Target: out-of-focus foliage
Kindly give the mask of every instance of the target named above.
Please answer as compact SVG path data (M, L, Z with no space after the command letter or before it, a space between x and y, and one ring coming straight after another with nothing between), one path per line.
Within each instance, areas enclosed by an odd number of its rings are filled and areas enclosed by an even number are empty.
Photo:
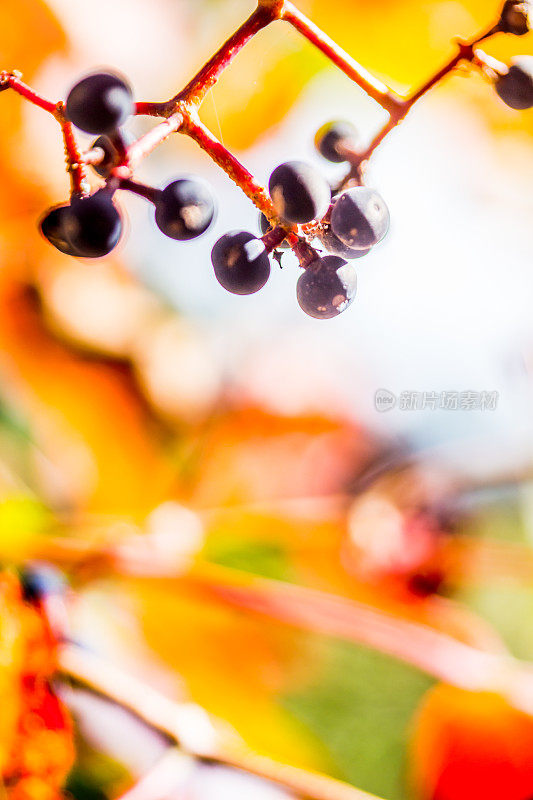
M23 601L19 584L14 575L4 572L0 576L0 632L1 652L0 685L2 704L0 715L0 773L4 784L9 790L9 796L21 800L55 800L74 761L74 750L71 722L65 710L51 689L50 682L56 668L54 642L40 614Z
M482 646L490 638L473 614L442 597L412 597L398 579L367 580L347 568L340 556L346 536L346 512L283 505L292 498L324 499L345 492L378 445L360 426L318 415L281 416L225 394L217 378L202 377L181 395L178 388L192 375L180 344L185 340L195 363L206 354L195 329L175 324L168 309L132 281L120 260L73 267L39 240L34 222L55 191L61 158L41 167L39 184L33 178L29 155L30 128L20 99L5 91L0 96L0 173L0 352L1 395L0 550L3 560L20 562L50 535L103 538L124 525L144 525L147 514L166 500L176 499L205 513L204 561L321 589L368 603ZM522 789L531 778L531 722L507 708L499 698L467 695L442 686L429 691L417 718L409 768L406 741L415 709L432 682L416 671L352 645L302 633L213 602L186 586L107 581L100 586L107 618L133 609L153 658L168 669L183 693L231 724L255 749L294 764L324 769L393 800L410 797L406 774L411 771L422 797L455 800L480 796L524 800ZM368 68L388 77L397 88L418 84L447 56L452 36L482 28L498 3L389 0L384 2L312 0L300 7ZM7 579L2 591L0 696L7 699L0 715L0 767L5 775L31 781L20 797L47 800L58 787L73 758L69 724L45 684L38 696L21 693L21 668L44 654L39 623ZM201 115L229 147L246 148L273 131L326 61L288 27L278 23L245 49L206 101ZM69 42L62 24L42 1L25 0L3 7L2 67L22 69L28 82L40 77L49 60L64 58ZM187 66L188 75L252 8L252 3L196 2L182 3L184 30L207 30ZM446 84L463 100L475 105L482 124L497 135L514 131L531 134L531 114L517 115L504 108L479 78L452 77ZM507 613L508 589L491 585L455 594L492 621L516 655L532 656L529 634ZM75 797L95 796L97 776L109 791L114 768L86 757L83 770L73 773L69 786ZM516 41L501 37L488 48L502 59L516 52ZM24 727L26 706L44 722L31 737ZM491 511L492 534L517 525L505 509L501 523ZM166 152L194 157L194 149L176 137ZM174 383L162 381L179 356L183 357ZM529 587L515 607L530 609ZM346 104L358 91L346 81ZM114 53L112 36L105 40L110 63ZM182 54L169 52L169 71ZM503 764L495 775L488 762ZM462 778L465 758L469 780ZM97 306L100 320L89 313Z
M487 693L470 693L446 686L438 686L428 694L418 713L416 733L413 743L414 757L414 781L421 798L438 798L442 800L466 800L473 797L482 797L488 800L497 800L502 797L518 800L528 797L533 783L533 764L531 758L533 743L533 722L530 717L511 708L501 697Z

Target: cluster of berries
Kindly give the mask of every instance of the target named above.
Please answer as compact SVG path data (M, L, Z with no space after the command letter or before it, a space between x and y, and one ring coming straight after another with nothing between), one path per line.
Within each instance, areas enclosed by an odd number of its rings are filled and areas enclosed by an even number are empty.
M333 197L330 186L319 172L305 162L293 161L278 166L270 176L269 189L278 222L278 235L268 236L272 229L264 216L261 221L262 238L244 231L230 232L217 241L212 252L213 271L221 285L230 292L243 295L257 292L266 282L270 273L269 254L285 240L285 226L304 225L318 221L317 234L329 254L322 258L310 247L305 272L298 281L297 296L301 306L311 317L326 318L335 316L349 305L355 295L356 275L348 261L365 255L387 233L389 214L384 202L375 191L361 186L356 186ZM177 240L191 240L203 234L215 218L215 202L208 184L196 177L188 176L175 180L161 190L139 185L128 179L115 179L111 172L118 163L126 145L120 129L134 110L131 89L121 77L108 73L98 73L87 76L73 87L66 101L65 114L72 123L85 132L99 134L92 147L103 150L103 158L95 168L99 175L107 179L105 186L89 196L74 196L70 203L57 206L47 211L40 223L42 234L61 252L77 257L94 258L105 256L117 245L123 231L123 219L114 202L114 193L119 189L126 189L143 195L155 205L155 223L165 235ZM321 154L333 162L343 161L342 150L353 146L354 127L347 123L330 123L318 132L316 142Z
M306 269L297 282L297 298L300 306L309 315L316 318L332 318L348 307L355 296L357 280L354 266L347 262L365 255L385 236L389 226L389 211L377 191L361 186L355 186L335 194L326 180L313 166L301 161L291 161L280 165L271 173L268 190L280 225L306 225L308 237L315 238L328 254L321 257L314 248L307 246L301 262ZM248 294L258 291L267 281L270 271L269 252L281 243L274 237L278 228L271 228L265 216L260 214L261 239L246 231L233 231L223 236L213 247L212 260L216 277L227 290L239 294ZM318 131L315 142L320 153L331 161L340 162L345 160L342 153L353 147L356 131L349 122L331 122Z
M174 239L185 240L197 237L209 227L215 215L215 204L209 188L201 179L194 177L182 177L161 190L141 187L128 180L109 179L104 187L87 197L74 197L70 203L54 207L47 212L40 222L41 232L60 251L72 256L94 258L105 256L117 245L123 230L123 219L113 200L116 189L125 188L141 193L153 202L155 209L155 222L164 234ZM91 147L103 150L103 158L94 168L101 177L108 178L113 169L120 161L125 149L125 140L120 128L134 111L131 89L123 79L110 73L98 73L87 76L73 87L66 100L65 115L77 128L89 133L100 134Z
M354 126L346 122L331 122L318 131L315 142L320 154L334 163L349 162L351 169L347 180L335 192L315 168L301 161L291 161L278 166L270 175L271 219L260 216L260 236L244 231L232 231L221 237L212 248L212 261L217 281L230 292L243 295L255 293L264 286L270 275L270 253L280 257L277 248L291 245L305 270L297 282L297 299L302 309L314 318L331 318L345 310L353 300L356 290L356 273L352 261L364 255L385 236L389 225L389 212L378 192L361 185L360 155L356 150ZM126 189L141 195L154 204L156 224L165 235L177 240L191 240L203 234L215 220L216 204L209 186L196 176L182 176L161 190L138 184L128 178L117 178L117 170L127 156L126 140L121 128L135 109L131 89L122 77L108 73L95 73L78 82L70 91L65 106L65 117L82 131L99 135L91 148L100 148L102 159L93 167L107 183L90 196L73 196L71 202L49 209L40 222L41 232L59 250L69 255L91 259L106 256L117 244L123 232L123 219L113 200L117 190ZM533 108L533 56L522 56L514 59L509 68L482 63L501 99L513 109ZM522 36L531 29L530 2L506 0L497 26L487 36L498 30ZM318 241L318 252L309 242Z

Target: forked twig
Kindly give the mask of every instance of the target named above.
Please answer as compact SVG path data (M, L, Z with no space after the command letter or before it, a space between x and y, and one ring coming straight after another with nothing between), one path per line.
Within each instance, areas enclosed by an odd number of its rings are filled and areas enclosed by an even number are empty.
M251 15L228 39L181 91L165 102L137 102L135 112L139 114L165 118L152 130L125 148L122 160L111 173L111 177L128 180L139 162L172 133L179 132L191 137L230 177L289 242L305 267L307 252L295 226L280 220L266 190L238 160L199 120L197 111L207 93L240 51L260 31L275 21L282 21L291 25L390 114L389 119L363 152L348 154L349 170L339 188L353 181L360 181L363 166L385 137L402 121L416 102L463 61L479 66L483 59L474 45L502 30L499 24L492 25L470 42L458 42L458 49L448 62L417 89L404 98L373 75L341 48L288 0L258 0L258 5ZM33 104L50 113L60 122L63 132L73 196L88 192L84 171L84 164L98 164L104 156L100 147L80 155L71 129L63 114L63 104L50 102L22 82L20 72L1 72L0 89L9 87ZM316 225L304 233L316 233Z

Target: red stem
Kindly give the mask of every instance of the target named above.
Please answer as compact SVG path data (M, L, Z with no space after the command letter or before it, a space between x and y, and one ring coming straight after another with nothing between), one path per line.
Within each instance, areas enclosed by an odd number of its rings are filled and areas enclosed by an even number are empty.
M165 116L165 112L168 106L168 103L146 102L137 102L135 105L135 115L160 116Z
M168 105L172 108L179 102L193 103L197 106L201 103L209 89L214 85L224 70L238 53L261 29L265 27L277 17L272 8L259 5L251 15L219 49L215 54L189 82L182 91L181 91L170 100Z
M129 178L135 166L145 157L174 132L180 129L184 121L182 113L176 113L161 122L143 136L126 148L125 156L123 164L113 170L112 175L121 178Z
M196 141L241 189L264 214L268 219L275 218L276 214L266 189L258 183L252 174L239 162L237 158L222 145L211 132L198 118L194 119L189 118L184 126L183 131Z
M55 116L57 115L57 104L47 100L23 82L20 78L20 74L16 72L10 73L1 72L0 75L0 84L7 85L31 103L48 112Z
M353 81L384 108L390 112L394 111L401 103L401 99L389 89L386 85L376 78L339 46L291 3L292 2L284 2L283 19L292 25L335 64Z
M72 124L63 117L60 123L64 141L67 165L71 180L71 196L84 196L89 190L84 162L80 152L75 138ZM58 104L59 111L62 113L62 104Z
M368 159L386 137L405 117L417 101L421 98L439 82L457 67L461 61L473 61L475 57L474 44L480 40L478 36L472 43L458 41L458 52L439 70L434 74L419 88L408 97L397 104L396 108L392 110L388 121L378 133L364 152L360 154L358 160L349 172L347 179L351 178L358 166ZM490 34L486 33L482 38L486 38Z
M270 252L276 248L285 240L287 236L287 232L284 228L280 226L276 226L271 230L261 237L267 251Z
M292 246L293 251L299 260L300 267L305 269L314 261L319 257L315 249L303 238L299 238Z
M121 163L110 173L113 178L127 179L131 177L134 167L173 132L180 129L195 140L208 154L235 182L274 225L278 222L271 202L266 191L246 168L231 154L197 118L195 109L241 49L263 28L276 19L284 19L305 37L390 114L389 120L363 153L349 152L350 171L341 186L346 186L354 179L360 182L362 165L393 128L399 124L414 104L462 60L473 62L489 69L488 58L474 51L475 44L497 32L498 25L489 28L469 43L460 42L458 52L421 87L406 99L400 97L381 81L373 76L303 14L288 0L258 0L258 7L179 93L166 103L138 102L134 113L168 117L126 149L119 141L119 148L122 152ZM0 89L10 87L30 102L54 115L62 127L73 194L83 194L86 190L84 164L100 162L102 156L98 149L94 149L82 156L79 152L70 123L64 118L63 103L51 103L22 82L20 73L0 72ZM314 253L304 239L297 239L297 228L283 226L286 237L299 257L301 265L305 267Z

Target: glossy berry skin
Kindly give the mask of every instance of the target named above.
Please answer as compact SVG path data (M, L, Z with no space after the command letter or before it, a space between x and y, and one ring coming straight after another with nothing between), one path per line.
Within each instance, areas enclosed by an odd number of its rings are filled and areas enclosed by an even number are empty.
M303 311L310 316L317 319L330 319L340 314L352 303L356 293L357 283L355 268L343 259L336 256L326 256L312 261L297 281L297 300Z
M223 287L229 292L240 295L253 294L262 288L268 280L270 273L270 261L266 250L262 241L249 232L241 231L232 231L221 237L214 245L211 256L216 278Z
M513 60L507 74L498 77L495 85L496 91L501 99L511 108L517 110L524 110L533 107L533 56L521 56L514 59Z
M268 220L262 212L259 212L259 224L261 235L263 236L267 233L273 229ZM286 249L291 248L287 240L283 240L277 247L277 249Z
M170 183L160 194L156 202L155 211L156 224L163 233L173 239L183 241L194 239L204 233L210 227L215 215L215 205L212 193L208 185L204 181L194 177L177 179Z
M79 81L71 90L67 98L65 111L68 119L77 127L86 132L96 134L109 133L124 124L133 111L133 103L131 89L122 78L110 73L94 73Z
M104 178L108 176L111 170L115 165L117 158L117 152L110 138L105 135L101 135L95 140L91 146L91 149L99 147L104 151L104 159L98 164L92 164L93 168L97 174Z
M41 220L39 224L40 229L43 235L48 241L52 245L61 252L68 255L73 256L79 255L73 247L66 237L63 227L64 220L69 207L64 204L48 210Z
M327 251L332 254L348 260L353 260L363 257L369 253L372 248L358 250L349 247L342 242L333 232L328 225L320 235L320 240Z
M290 223L303 224L323 217L329 207L331 196L330 186L320 173L313 167L305 162L297 161L291 161L280 165L272 172L269 182L269 190L277 215Z
M315 146L319 153L326 159L334 163L341 163L346 160L345 156L339 151L339 145L343 144L352 145L355 141L357 137L357 130L351 122L339 120L326 123L317 131L315 138Z
M381 241L388 231L390 220L388 208L379 194L374 190L366 187L358 186L343 192L334 202L331 214L331 229L336 236L350 248L366 250Z
M97 258L107 255L117 244L120 238L123 226L121 216L113 203L111 193L104 189L98 191L90 197L73 199L70 206L66 207L62 221L62 230L75 255L88 258Z
M119 163L119 155L117 150L110 137L106 135L101 135L91 144L91 149L99 147L104 151L104 159L98 164L93 164L92 166L96 173L102 177L106 178L114 167ZM132 140L131 134L121 132L120 134L125 146L129 145Z
M520 36L524 35L531 30L532 14L531 3L527 1L515 0L507 0L502 10L499 27L502 32L509 33Z

